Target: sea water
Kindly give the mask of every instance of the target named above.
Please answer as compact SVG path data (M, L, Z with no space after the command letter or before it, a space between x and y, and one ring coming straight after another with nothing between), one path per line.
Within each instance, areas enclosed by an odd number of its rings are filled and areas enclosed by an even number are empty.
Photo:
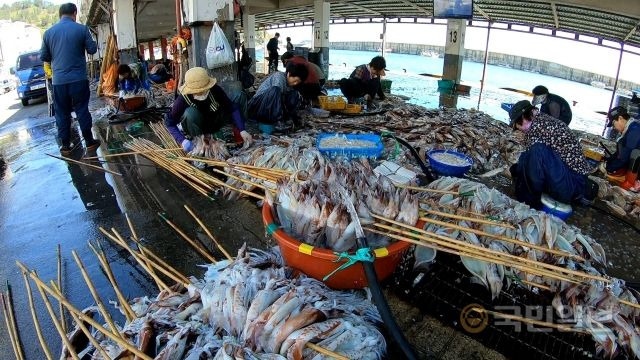
M609 107L612 91L545 75L492 65L487 65L486 78L479 109L500 121L508 122L508 113L501 108L501 103L514 103L518 101L531 98L522 94L500 89L501 88L511 88L528 91L539 85L544 85L553 93L560 95L567 100L573 113L571 128L595 134L601 134L606 120L605 116L596 111L606 112ZM418 75L424 73L441 75L444 59L415 55L388 53L385 57L387 61L387 79L392 80L392 93L410 97L409 102L431 108L439 107L440 95L436 78ZM330 58L329 79L338 79L348 76L355 66L367 63L379 53L363 51L330 50ZM462 84L471 86L470 94L458 97L457 107L461 109L478 109L478 101L484 64L464 61L461 79ZM263 61L263 51L257 51L256 55L257 61Z

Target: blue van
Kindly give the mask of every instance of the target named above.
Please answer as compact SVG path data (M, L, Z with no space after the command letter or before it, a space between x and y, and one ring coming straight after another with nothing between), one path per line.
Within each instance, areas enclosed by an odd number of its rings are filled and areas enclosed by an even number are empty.
M30 99L34 99L39 97L46 96L46 79L43 66L43 62L40 58L39 50L19 55L17 59L15 68L11 69L12 74L16 76L17 80L16 89L23 106L27 106Z

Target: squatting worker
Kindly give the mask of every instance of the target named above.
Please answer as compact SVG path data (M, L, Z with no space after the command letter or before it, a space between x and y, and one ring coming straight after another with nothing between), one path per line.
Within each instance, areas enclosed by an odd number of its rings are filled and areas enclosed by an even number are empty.
M288 64L286 68L286 72L275 72L262 82L255 94L248 103L248 108L249 118L257 121L261 132L270 135L273 131L274 127L285 127L284 123L290 120L297 124L298 119L297 110L299 106L299 100L300 96L296 88L306 80L308 76L308 70L303 64Z
M325 75L320 67L301 56L295 56L290 52L286 52L281 57L283 64L285 67L289 64L302 64L307 68L308 74L307 78L299 87L299 91L305 100L315 100L321 94L322 88L325 82Z
M195 67L188 70L185 74L184 84L179 90L179 94L174 103L171 110L165 117L165 124L177 143L181 144L185 152L190 152L193 148L192 138L200 135L217 133L221 128L232 120L234 125L233 130L235 138L241 137L246 148L252 141L252 137L245 129L245 123L238 106L231 101L220 86L216 85L217 79L209 77L206 69L199 67ZM184 134L177 128L180 123Z
M612 109L609 113L607 126L615 128L621 135L617 142L617 147L615 153L606 159L606 163L601 164L603 165L607 174L625 175L627 186L622 187L630 187L634 185L638 175L636 172L631 172L627 171L629 167L634 150L640 153L640 122L635 119L631 118L627 111L624 107L619 106Z
M364 97L367 102L372 101L377 93L381 100L386 99L381 87L380 77L385 76L386 60L381 56L376 56L371 60L369 64L364 64L356 67L348 79L344 78L339 81L340 88L344 96L348 99L349 103L353 103L356 98Z
M77 9L76 4L67 3L60 6L59 11L60 21L44 32L40 56L43 62L51 63L54 107L58 136L61 143L60 151L63 156L69 156L72 151L70 140L71 112L75 111L87 151L95 151L100 143L92 137L92 119L88 107L90 92L86 68L85 52L89 54L96 54L97 46L87 26L76 23Z
M532 90L533 96L532 104L535 106L541 104L540 112L551 116L562 121L567 125L569 125L572 119L572 112L570 106L566 100L560 96L555 94L549 93L549 90L545 86L539 85Z
M525 133L525 141L526 151L522 153L517 164L513 165L510 169L514 183L517 200L523 202L536 209L541 209L541 197L544 192L559 202L570 204L576 202L584 203L592 200L597 193L597 186L594 194L594 183L588 181L587 174L591 173L592 169L585 157L578 140L573 134L566 124L546 114L541 113L535 114L534 107L528 100L523 100L513 105L509 114L512 127Z

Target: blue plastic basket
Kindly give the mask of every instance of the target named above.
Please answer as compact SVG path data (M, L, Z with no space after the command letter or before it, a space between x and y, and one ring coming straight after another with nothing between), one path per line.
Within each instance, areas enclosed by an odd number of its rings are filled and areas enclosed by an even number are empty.
M504 110L509 113L514 104L512 103L501 103L501 108Z
M460 177L470 170L473 165L473 159L466 155L455 151L449 150L432 150L427 153L428 160L431 166L434 171L441 175L448 176ZM458 157L467 161L470 165L462 166L457 166L443 163L433 158L433 154L437 153L447 153Z
M554 215L563 220L567 220L571 215L573 211L571 205L560 202L552 198L548 194L543 194L541 198L542 208L544 212L549 214Z
M372 158L379 158L382 154L384 147L380 136L375 134L350 134L328 133L320 133L316 139L316 146L321 153L331 158L341 156L348 158L357 158L361 157ZM335 148L321 147L320 145L322 140L329 137L333 137L334 136L343 136L350 140L361 140L374 142L376 146L372 148Z

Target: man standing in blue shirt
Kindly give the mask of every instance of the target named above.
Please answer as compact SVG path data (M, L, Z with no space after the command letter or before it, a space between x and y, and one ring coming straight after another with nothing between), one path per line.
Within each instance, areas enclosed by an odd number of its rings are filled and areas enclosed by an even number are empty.
M55 115L59 138L62 144L60 150L62 155L67 156L71 154L70 133L72 110L76 113L87 150L92 151L99 147L100 142L94 139L91 132L92 120L88 107L90 96L89 82L87 76L85 52L89 54L95 54L97 50L97 45L86 26L76 23L77 11L76 4L67 3L60 6L59 11L60 21L44 33L42 46L40 53L42 61L51 63L53 75L52 81Z

